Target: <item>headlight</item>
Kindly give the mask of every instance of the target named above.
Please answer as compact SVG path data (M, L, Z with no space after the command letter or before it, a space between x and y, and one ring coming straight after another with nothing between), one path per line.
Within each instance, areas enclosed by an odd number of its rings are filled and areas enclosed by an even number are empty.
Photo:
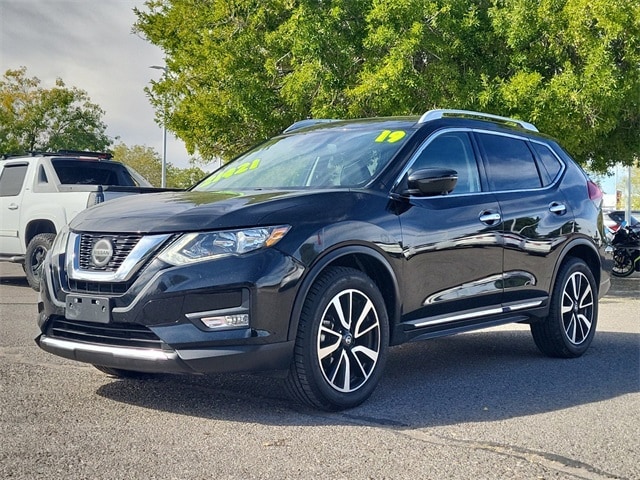
M246 229L199 233L190 233L182 235L177 241L170 245L159 255L159 259L170 264L180 265L198 262L231 255L241 255L265 247L273 246L289 231L290 226L282 226L265 227Z

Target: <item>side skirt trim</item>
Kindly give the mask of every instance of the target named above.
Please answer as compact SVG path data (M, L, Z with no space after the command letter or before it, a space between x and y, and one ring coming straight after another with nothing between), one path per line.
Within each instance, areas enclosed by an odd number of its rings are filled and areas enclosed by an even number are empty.
M406 323L406 326L417 329L427 327L462 321L469 321L477 318L493 316L511 313L541 306L546 299L535 299L524 302L486 309L472 311L455 315L443 315L426 319L421 319Z

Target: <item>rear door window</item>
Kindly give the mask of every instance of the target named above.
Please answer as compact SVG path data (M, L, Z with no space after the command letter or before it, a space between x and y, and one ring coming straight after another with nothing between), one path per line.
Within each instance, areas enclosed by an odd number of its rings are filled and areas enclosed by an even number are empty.
M484 133L478 133L477 137L484 156L489 188L493 191L504 191L533 189L542 187L541 180L534 157L525 140L503 135Z
M29 164L14 164L12 165L6 165L0 176L0 197L6 197L17 196L21 192L27 170Z

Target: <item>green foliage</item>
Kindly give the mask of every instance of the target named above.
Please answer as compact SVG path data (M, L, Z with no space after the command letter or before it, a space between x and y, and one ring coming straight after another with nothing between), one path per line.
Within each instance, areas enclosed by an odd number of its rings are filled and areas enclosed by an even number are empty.
M630 165L640 153L640 11L640 3L633 0L621 0L614 2L603 0L504 0L495 4L489 11L497 35L506 45L510 63L508 72L500 72L491 79L496 86L482 104L488 108L504 108L507 112L529 117L543 131L562 139L565 146L584 163L589 163L592 170L605 171L617 161Z
M595 171L605 171L618 161L629 165L640 154L640 3L634 0L397 0L391 2L384 0L213 0L205 2L190 0L147 0L144 10L136 9L136 30L165 51L168 73L147 90L162 122L185 142L190 153L197 151L206 159L217 157L227 159L302 118L419 114L431 108L464 108L517 117L534 122L543 131L559 138L578 160Z
M169 164L167 166L166 176L167 180L167 186L177 188L188 188L204 178L207 174L192 162L188 168L179 168Z
M154 186L159 187L161 184L161 158L153 148L141 145L136 145L129 147L123 143L118 143L112 149L113 159L129 166L138 172Z
M40 80L35 77L29 79L26 75L26 67L15 70L7 70L0 82L0 153L24 153L30 151L56 151L60 149L87 150L104 151L111 141L105 134L106 126L102 121L103 112L98 105L91 103L86 92L73 87L68 89L61 79L57 79L54 87L50 89L40 88Z
M279 86L264 68L268 51L264 48L266 34L280 24L279 14L285 9L276 2L258 2L217 0L209 2L194 2L190 0L179 0L174 2L152 1L147 3L149 13L137 12L139 19L138 27L152 43L158 45L165 51L169 73L148 90L153 104L157 107L160 122L167 106L166 125L184 141L188 151L192 153L197 149L201 157L209 159L219 156L230 156L244 149L257 139L266 137L282 122L277 93Z
M617 190L623 192L622 200L622 204L616 206L623 209L626 207L627 196L628 194L627 188L629 175L630 172L631 184L631 190L632 194L631 201L631 210L640 210L640 164L636 164L635 166L631 166L629 170L625 169L625 173L618 183Z
M162 160L158 153L151 147L136 145L129 147L123 143L119 143L113 147L113 156L114 160L119 161L131 167L139 173L150 182L154 187L161 187L161 178ZM190 167L183 169L179 168L168 162L166 166L166 183L167 187L178 188L188 188L204 177L206 173L194 164L192 160Z

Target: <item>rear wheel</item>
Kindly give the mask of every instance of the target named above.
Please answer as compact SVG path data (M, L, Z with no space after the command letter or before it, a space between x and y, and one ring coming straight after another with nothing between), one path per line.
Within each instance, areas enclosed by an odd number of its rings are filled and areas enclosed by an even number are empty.
M560 269L552 294L549 315L542 321L531 324L531 333L538 348L545 354L552 357L571 358L581 356L588 348L592 341L595 334L598 310L597 286L593 274L584 261L574 258L566 262Z
M313 407L331 411L354 407L366 400L372 393L381 377L387 354L389 333L388 318L382 295L373 281L363 273L352 268L336 267L325 271L312 287L305 301L299 323L294 358L287 381L288 390L297 399Z
M633 259L628 250L624 249L614 249L613 259L614 263L612 270L612 274L619 277L625 277L630 275L635 271Z
M47 253L50 249L55 238L55 234L51 233L42 233L33 237L29 243L26 251L24 268L27 280L32 289L39 291L40 289L43 263Z

